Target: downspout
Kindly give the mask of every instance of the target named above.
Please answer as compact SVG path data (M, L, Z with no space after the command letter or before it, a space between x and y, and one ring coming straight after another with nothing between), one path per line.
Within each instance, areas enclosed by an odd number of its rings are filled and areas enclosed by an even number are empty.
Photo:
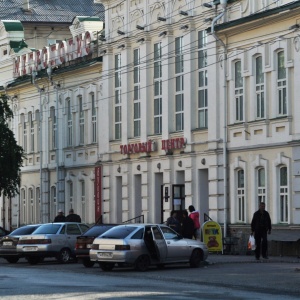
M223 167L224 189L224 232L223 237L226 237L227 229L227 198L228 188L227 184L228 180L227 171L227 83L226 79L227 69L227 47L225 43L219 38L215 32L215 29L214 29L216 22L224 16L226 12L226 9L227 1L220 1L224 3L222 3L223 11L217 16L213 19L211 27L211 32L215 39L221 43L224 49L223 70L223 77L224 75L223 84L223 94L224 108L223 141Z

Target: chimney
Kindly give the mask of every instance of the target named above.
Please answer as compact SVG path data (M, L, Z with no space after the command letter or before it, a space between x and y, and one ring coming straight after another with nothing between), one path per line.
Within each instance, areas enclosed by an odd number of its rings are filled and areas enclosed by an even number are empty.
M30 0L23 0L23 10L28 11L30 10L29 1Z

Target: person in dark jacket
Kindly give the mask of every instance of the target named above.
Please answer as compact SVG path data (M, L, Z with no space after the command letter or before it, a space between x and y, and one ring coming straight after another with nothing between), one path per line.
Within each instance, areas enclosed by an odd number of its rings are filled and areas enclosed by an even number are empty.
M177 232L180 233L181 229L181 227L180 223L177 218L177 212L173 210L171 211L171 215L167 220L167 221L166 225L168 226Z
M263 258L268 259L267 252L267 246L268 248L267 239L267 234L271 234L271 219L269 214L265 209L265 203L261 202L259 206L259 210L254 213L251 225L252 234L254 233L255 240L256 246L255 252L256 258L258 261L260 258L260 250Z
M65 222L66 218L64 215L63 211L60 209L58 211L58 215L55 217L54 222Z
M73 209L71 209L69 210L69 214L66 218L66 222L76 222L81 223L81 219L79 215L75 214Z
M190 217L189 219L188 213L185 209L183 212L182 210L182 218L183 216L182 223L182 229L181 233L184 238L192 239L194 234L194 223L192 219Z

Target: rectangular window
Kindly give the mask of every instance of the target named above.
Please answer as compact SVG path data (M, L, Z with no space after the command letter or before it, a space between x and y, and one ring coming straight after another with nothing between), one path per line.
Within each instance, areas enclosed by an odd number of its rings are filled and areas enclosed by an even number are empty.
M256 74L255 78L256 82L256 106L257 110L256 117L259 118L264 118L265 116L265 111L264 106L265 108L264 99L264 78L262 62L262 58L261 56L256 58Z
M182 73L184 72L184 68L183 45L183 37L178 37L176 38L175 39L175 75L176 73L175 82L175 130L178 131L182 131L184 128L184 76Z
M69 198L70 206L72 209L73 205L73 183L71 182L69 182Z
M154 134L161 134L162 132L162 55L161 42L154 44Z
M284 52L282 51L277 54L277 66L278 70L277 75L277 85L278 105L278 111L279 115L286 115L287 113L287 85L286 74L286 70L284 62Z
M114 107L114 124L115 130L114 134L116 140L120 140L121 139L122 129L122 113L121 90L121 54L116 54L118 55L115 55L115 98Z
M286 167L282 167L279 169L280 175L280 201L280 222L283 223L288 223L289 219L288 217L289 207L288 187L287 169Z
M38 110L35 112L37 125L38 126L37 129L37 150L39 153L40 149L40 139L41 135L40 137L41 132L40 134L41 124L41 115L39 111Z
M198 31L198 70L199 68L198 77L198 128L208 128L208 85L207 87L208 81L207 60L207 48L206 50L207 38L206 31Z
M29 114L29 118L30 134L30 152L34 152L34 125L32 113Z
M23 202L21 202L23 205L23 213L22 211L23 215L22 213L23 219L23 224L27 224L26 211L26 194L25 189L22 189L21 192L21 201Z
M55 108L53 107L51 107L50 110L50 116L52 123L52 149L56 149L57 131L57 124Z
M82 214L81 218L82 216L82 221L84 222L86 218L85 217L86 206L85 191L85 182L83 181L81 181L81 206Z
M27 153L27 126L25 121L25 117L23 114L23 148L25 153Z
M82 96L80 96L78 97L79 113L79 144L82 145L84 144L84 135L85 137L84 130L85 121L84 117L83 102Z
M237 192L238 210L238 221L241 222L245 222L245 194L244 175L244 170L239 170L237 173Z
M239 61L235 63L235 99L236 117L236 121L243 121L243 80L241 72L241 62Z
M92 143L96 143L97 141L97 117L95 103L95 98L94 93L91 93L90 95L92 107Z
M139 137L140 135L141 122L140 101L140 49L135 49L134 52L134 68L133 72L134 80L134 99L133 103L134 111L134 137Z
M70 99L68 99L66 100L67 116L67 146L72 146L72 116L71 107L71 103Z

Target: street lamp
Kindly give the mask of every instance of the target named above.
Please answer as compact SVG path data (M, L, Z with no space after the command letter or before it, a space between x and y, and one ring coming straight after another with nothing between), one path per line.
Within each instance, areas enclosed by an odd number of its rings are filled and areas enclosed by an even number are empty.
M59 172L59 129L59 117L58 119L59 111L58 106L59 98L59 94L60 84L58 81L57 83L52 80L52 69L50 65L47 69L47 73L52 86L56 91L56 98L55 119L55 148L56 168L56 174L57 178L56 189L56 199L57 207L55 208L59 209L62 201L61 202L60 192L61 188ZM61 209L65 210L65 206Z
M212 34L215 38L217 40L221 43L224 49L224 57L223 72L224 80L223 84L224 92L223 90L224 96L223 100L224 102L224 122L223 126L224 130L223 135L223 167L224 187L224 235L222 236L226 237L227 229L227 209L228 211L227 202L228 202L227 197L228 186L227 185L228 178L227 173L227 84L226 80L227 66L227 47L225 43L219 38L215 32L215 26L216 22L224 16L226 12L227 8L227 0L220 0L220 3L223 9L223 11L217 16L212 20L211 31Z
M43 156L43 152L42 145L43 147L42 138L42 120L43 116L42 111L42 95L45 91L45 87L39 87L35 80L37 75L37 71L33 71L32 74L32 82L36 87L39 93L39 108L40 112L39 117L39 142L40 162L40 212L40 223L43 223L49 221L45 219L44 218L45 214L43 213L47 211L44 206L46 206L46 203L44 203L43 190L43 179L42 172Z

